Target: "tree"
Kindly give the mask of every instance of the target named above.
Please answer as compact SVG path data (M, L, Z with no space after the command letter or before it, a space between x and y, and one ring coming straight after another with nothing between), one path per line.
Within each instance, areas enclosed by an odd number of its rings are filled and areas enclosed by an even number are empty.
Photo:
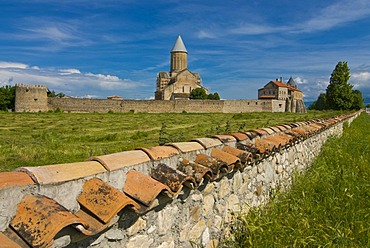
M13 110L14 110L15 106L15 86L11 86L7 85L0 88L0 110L6 111L10 109Z
M326 104L329 109L338 110L348 110L352 108L353 99L354 97L352 91L353 85L349 84L348 81L350 77L350 70L346 62L339 61L331 75L330 81L328 86L326 90Z
M327 108L326 101L326 95L325 93L321 93L316 101L313 102L309 107L310 110L323 110Z
M189 99L201 99L216 100L220 100L220 97L218 93L216 92L213 94L211 93L207 95L207 94L204 88L196 88L191 91Z
M48 97L59 97L60 98L65 96L65 94L61 92L60 92L56 94L57 93L53 90L54 91L48 91L47 94Z
M353 100L352 109L358 110L362 108L364 108L364 99L363 99L361 91L357 90L353 90L352 95L353 93Z
M216 92L212 94L212 93L209 94L207 98L207 99L212 100L220 100L220 97L218 93Z
M208 97L206 92L204 88L195 88L197 89L193 89L190 94L190 99L207 99Z

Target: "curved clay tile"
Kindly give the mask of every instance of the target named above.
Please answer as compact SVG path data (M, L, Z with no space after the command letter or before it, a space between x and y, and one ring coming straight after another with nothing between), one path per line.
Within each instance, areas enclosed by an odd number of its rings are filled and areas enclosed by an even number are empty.
M265 131L270 135L274 134L275 132L272 128L266 127L268 128L260 128Z
M215 135L211 137L219 139L222 143L235 142L236 142L236 138L231 135Z
M262 140L256 140L255 145L254 143L255 147L259 150L259 153L264 155L264 157L268 156L278 148L272 143L271 143L264 139L260 139Z
M254 129L256 130L251 130L256 133L260 136L261 136L261 137L269 134L266 130L260 129Z
M47 247L51 245L56 234L64 228L71 225L82 225L86 228L88 224L84 220L73 214L55 201L47 197L39 195L27 195L18 205L15 217L13 219L10 224L13 229L28 243L33 247Z
M165 158L171 157L177 155L179 155L179 151L175 148L170 146L156 146L154 147L138 148L136 149L141 150L145 152L151 159L155 161L158 160Z
M32 185L35 183L34 182L28 174L21 172L1 172L0 175L0 189L16 186L21 186Z
M232 133L231 135L236 138L237 141L243 141L249 139L248 135L247 135L244 133Z
M246 142L245 144L239 143L237 143L237 148L244 151L251 153L252 155L253 160L257 160L261 158L261 154L260 150L256 147L255 146L254 144L250 142Z
M213 148L211 152L211 156L225 163L226 163L229 168L228 172L229 172L236 167L241 167L241 162L239 158L238 157L224 151L217 149Z
M213 180L219 177L220 173L227 173L229 170L227 164L216 159L212 157L205 154L199 154L196 156L195 163L196 163L210 168L212 172L212 180Z
M222 143L219 139L209 138L198 138L191 141L195 141L199 143L206 149L213 147L222 145Z
M294 137L285 133L281 133L276 136L284 142L284 146L287 147L285 146L290 146L291 144L295 142L295 141Z
M172 197L171 191L169 187L147 175L142 173L135 170L131 170L126 174L127 178L123 189L124 193L128 195L134 199L140 202L146 206L150 208L154 206L154 202L158 196L162 193L166 195L166 197Z
M299 128L295 128L291 130L291 131L295 132L299 134L305 138L307 137L309 133L308 132L308 131L301 127Z
M179 162L178 169L187 175L192 176L196 182L197 186L201 185L205 178L208 181L212 179L212 173L211 169L205 166L195 163L187 161L189 160L184 159L183 160Z
M166 145L172 146L179 150L183 153L185 153L200 150L204 150L204 147L200 144L197 142L178 142L174 143L170 143Z
M159 164L156 168L151 171L151 176L158 181L168 186L174 194L175 194L179 193L183 186L184 185L193 189L195 184L196 184L195 180L190 176L188 176L182 172L174 169L170 167L165 164Z
M143 151L139 150L133 150L131 151L125 151L123 152L106 155L99 156L95 156L88 159L88 160L93 161L97 161L103 165L106 170L111 171L117 170L122 168L124 167L131 166L143 163L149 162L150 160L149 156Z
M17 244L18 243L13 242L13 240L1 232L0 233L0 246L6 248L15 248L22 247Z
M252 130L248 131L244 133L249 137L250 140L256 139L254 138L259 137L258 133L257 133Z
M285 127L288 131L289 130L292 128L290 125L285 124L281 126Z
M242 163L245 164L249 164L253 161L252 154L249 152L242 150L229 146L224 146L222 150L239 158Z
M274 135L269 137L268 137L264 139L264 141L270 143L274 146L274 150L272 151L279 152L288 144L288 141L284 138L278 135Z
M22 167L17 169L17 171L26 172L36 183L41 184L46 184L64 182L98 174L106 171L104 167L98 162L94 161L85 161L87 162L82 162L62 164L48 165L44 166L32 167Z
M84 184L82 193L77 200L80 204L82 206L97 217L100 220L106 224L110 222L117 214L119 212L126 207L130 207L136 209L140 209L140 206L133 200L125 195L124 193L110 185L97 178L93 178L88 181Z
M282 131L277 127L273 126L275 127L268 127L271 129L276 133L278 133Z

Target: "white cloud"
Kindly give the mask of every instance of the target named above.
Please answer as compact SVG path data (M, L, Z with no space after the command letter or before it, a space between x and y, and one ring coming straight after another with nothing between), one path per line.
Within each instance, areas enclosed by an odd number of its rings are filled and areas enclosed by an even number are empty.
M355 21L360 20L370 15L370 2L367 0L351 0L353 1L342 0L327 7L323 9L317 13L309 20L297 26L297 31L310 32L324 30L328 30L334 27L343 25L347 23Z
M361 73L356 73L351 75L351 78L359 81L370 81L370 72L359 72Z
M128 79L122 79L114 75L109 75L88 73L84 73L77 69L60 69L58 70L45 68L33 67L20 63L0 62L0 85L14 85L15 83L36 84L45 84L49 89L64 93L70 96L79 96L95 98L106 98L106 96L114 94L118 95L122 95L128 91L143 86L142 83L133 81Z
M307 84L308 80L305 79L300 77L295 77L294 80L296 84Z
M60 69L59 71L61 75L65 75L76 74L81 74L80 70L76 69Z
M286 27L274 27L267 25L261 24L247 23L243 23L243 24L236 28L230 30L230 33L234 34L253 35L258 35L271 33L275 33L279 32L286 31L290 28Z
M95 77L101 80L105 81L109 81L116 82L122 80L116 76L107 75L99 74L87 73L85 74L86 76Z
M212 33L208 31L200 30L202 31L199 31L197 35L199 39L207 38L212 39L219 37L214 33Z
M0 62L0 69L12 69L10 68L15 69L13 68L20 69L26 69L30 67L26 64L21 63L7 62Z

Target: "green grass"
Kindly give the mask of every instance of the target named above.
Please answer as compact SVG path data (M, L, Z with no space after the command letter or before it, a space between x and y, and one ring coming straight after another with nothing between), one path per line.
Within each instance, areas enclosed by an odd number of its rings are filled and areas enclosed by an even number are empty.
M297 175L294 179L292 187L288 192L278 194L272 201L263 208L253 208L247 216L239 215L232 227L233 232L231 238L225 242L225 246L230 247L370 247L370 116L364 113L354 121L350 127L345 128L344 134L341 138L331 139L325 145L321 153L310 169L301 175Z
M163 142L188 141L194 138L210 136L219 133L235 132L239 130L246 130L260 127L337 115L340 112L316 112L312 111L306 114L280 113L219 114L215 113L210 114L172 113L155 114L139 113L116 113L110 114L86 113L14 113L0 112L0 171L10 171L22 166L35 166L60 163L83 161L87 158L94 155L100 155L134 149L138 147L159 145L159 141ZM163 123L165 123L166 128L162 129ZM161 130L162 136L159 136Z

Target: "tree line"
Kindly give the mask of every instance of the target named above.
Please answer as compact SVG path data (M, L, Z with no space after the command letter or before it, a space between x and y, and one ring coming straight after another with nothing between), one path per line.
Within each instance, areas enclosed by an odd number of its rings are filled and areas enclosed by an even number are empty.
M347 62L340 61L336 66L331 75L329 84L327 87L326 92L319 95L317 100L310 105L309 109L313 110L325 110L329 109L334 110L358 110L364 107L364 100L361 91L357 90L353 90L353 86L348 82L350 78L350 69Z

